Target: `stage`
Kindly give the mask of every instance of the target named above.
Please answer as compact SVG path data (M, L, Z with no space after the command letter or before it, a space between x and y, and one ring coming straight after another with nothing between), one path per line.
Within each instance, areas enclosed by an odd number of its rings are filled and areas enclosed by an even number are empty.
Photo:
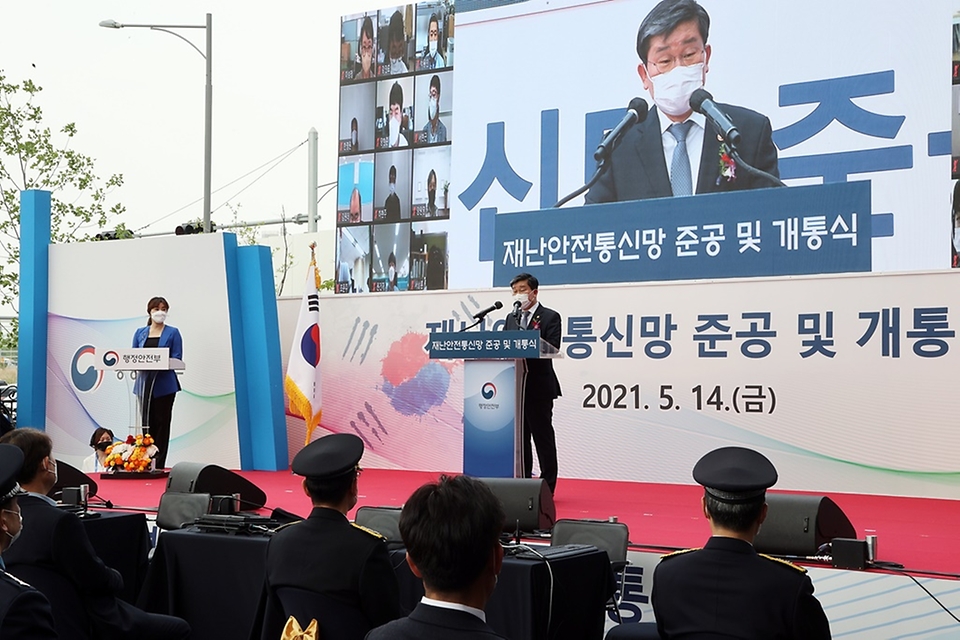
M557 517L606 520L614 516L629 526L633 548L658 551L700 546L710 532L700 509L701 488L694 485L673 485L567 479L561 478L555 498ZM960 529L960 503L948 500L832 493L826 494L836 502L855 526L859 537L878 535L878 559L901 564L908 570L925 574L946 574L960 579L960 554L954 546ZM400 506L417 487L437 477L439 473L372 469L365 469L361 477L359 506ZM240 471L241 475L260 487L268 496L267 508L281 508L304 516L310 511L309 502L301 487L301 478L286 471L276 472ZM117 505L155 509L166 485L164 480L100 481L99 495Z

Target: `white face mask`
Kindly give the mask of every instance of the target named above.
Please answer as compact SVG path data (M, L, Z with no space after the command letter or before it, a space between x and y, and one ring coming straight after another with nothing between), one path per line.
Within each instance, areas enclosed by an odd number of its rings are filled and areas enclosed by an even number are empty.
M670 71L650 78L653 85L652 97L655 103L660 110L671 116L680 116L691 111L690 100L692 93L703 86L703 62L694 65L686 66L679 65Z
M389 121L389 142L391 147L396 147L399 143L401 124L401 119L391 117Z
M158 324L163 324L167 316L167 312L157 310L151 313L151 319L153 323Z
M352 148L355 149L357 148L358 140L357 132L353 131L351 133L351 140Z
M960 253L960 226L954 230L954 234L953 238L954 248Z
M428 116L431 121L437 116L438 108L438 99L430 97L428 105Z
M48 473L52 473L54 477L54 481L55 485L58 480L58 473L57 464L54 460L52 471L50 468L46 469Z
M431 56L435 56L437 52L438 47L438 43L436 40L432 40L430 41L429 42L429 52Z
M390 71L391 74L396 74L405 73L406 69L402 58L391 58Z
M392 182L390 183L389 184L389 190L391 194L394 194L396 189L395 185L396 184Z
M388 272L388 280L392 281L394 278L395 274L395 270L393 267L389 267Z
M525 309L530 306L529 293L517 293L513 295L512 299L514 303L518 302L521 304L521 308Z
M16 534L10 534L8 530L4 532L11 538L8 548L15 543L22 533L23 529L23 525L22 512L16 512L11 510L3 509L3 511L9 513L13 513L17 515L19 519L20 527Z

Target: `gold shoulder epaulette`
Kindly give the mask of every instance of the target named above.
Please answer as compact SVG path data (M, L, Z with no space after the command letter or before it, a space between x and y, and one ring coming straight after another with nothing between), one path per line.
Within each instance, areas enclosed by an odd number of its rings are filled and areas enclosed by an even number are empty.
M661 556L660 560L662 561L670 558L685 554L691 552L700 550L701 548L692 548L680 550L667 554Z
M288 527L304 522L304 520L297 520L292 522L291 522L280 525L273 529L273 533L276 533Z
M354 522L351 522L352 526L367 533L383 540L386 540L386 537L379 532L375 530L359 525Z
M758 555L768 560L778 563L782 565L793 569L803 574L807 574L807 569L801 566L795 564L786 560L765 554L759 553Z

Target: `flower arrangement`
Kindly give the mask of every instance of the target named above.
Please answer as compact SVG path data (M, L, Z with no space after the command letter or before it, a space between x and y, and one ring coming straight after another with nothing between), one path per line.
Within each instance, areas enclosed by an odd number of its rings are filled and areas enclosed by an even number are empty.
M104 464L110 472L144 472L153 469L153 458L159 451L151 435L148 433L135 436L129 435L125 441L112 444L106 450L107 455Z
M726 143L722 143L719 148L719 173L716 184L720 186L722 179L729 183L736 179L736 163Z

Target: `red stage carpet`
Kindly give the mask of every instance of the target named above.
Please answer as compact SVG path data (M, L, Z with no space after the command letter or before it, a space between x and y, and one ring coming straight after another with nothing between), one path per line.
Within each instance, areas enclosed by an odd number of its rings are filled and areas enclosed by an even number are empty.
M700 509L701 487L695 486L561 479L555 501L558 518L607 519L613 515L629 526L632 544L639 547L680 548L702 545L710 532ZM841 508L856 528L859 539L871 533L878 536L878 559L902 564L907 570L960 574L960 555L954 547L960 527L960 502L947 500L842 494L828 494ZM416 487L437 477L439 473L366 469L361 477L359 506L400 506ZM262 489L268 497L267 508L279 507L304 516L311 509L301 487L301 478L285 472L240 472L244 476ZM156 509L166 481L101 480L99 495L117 505Z

